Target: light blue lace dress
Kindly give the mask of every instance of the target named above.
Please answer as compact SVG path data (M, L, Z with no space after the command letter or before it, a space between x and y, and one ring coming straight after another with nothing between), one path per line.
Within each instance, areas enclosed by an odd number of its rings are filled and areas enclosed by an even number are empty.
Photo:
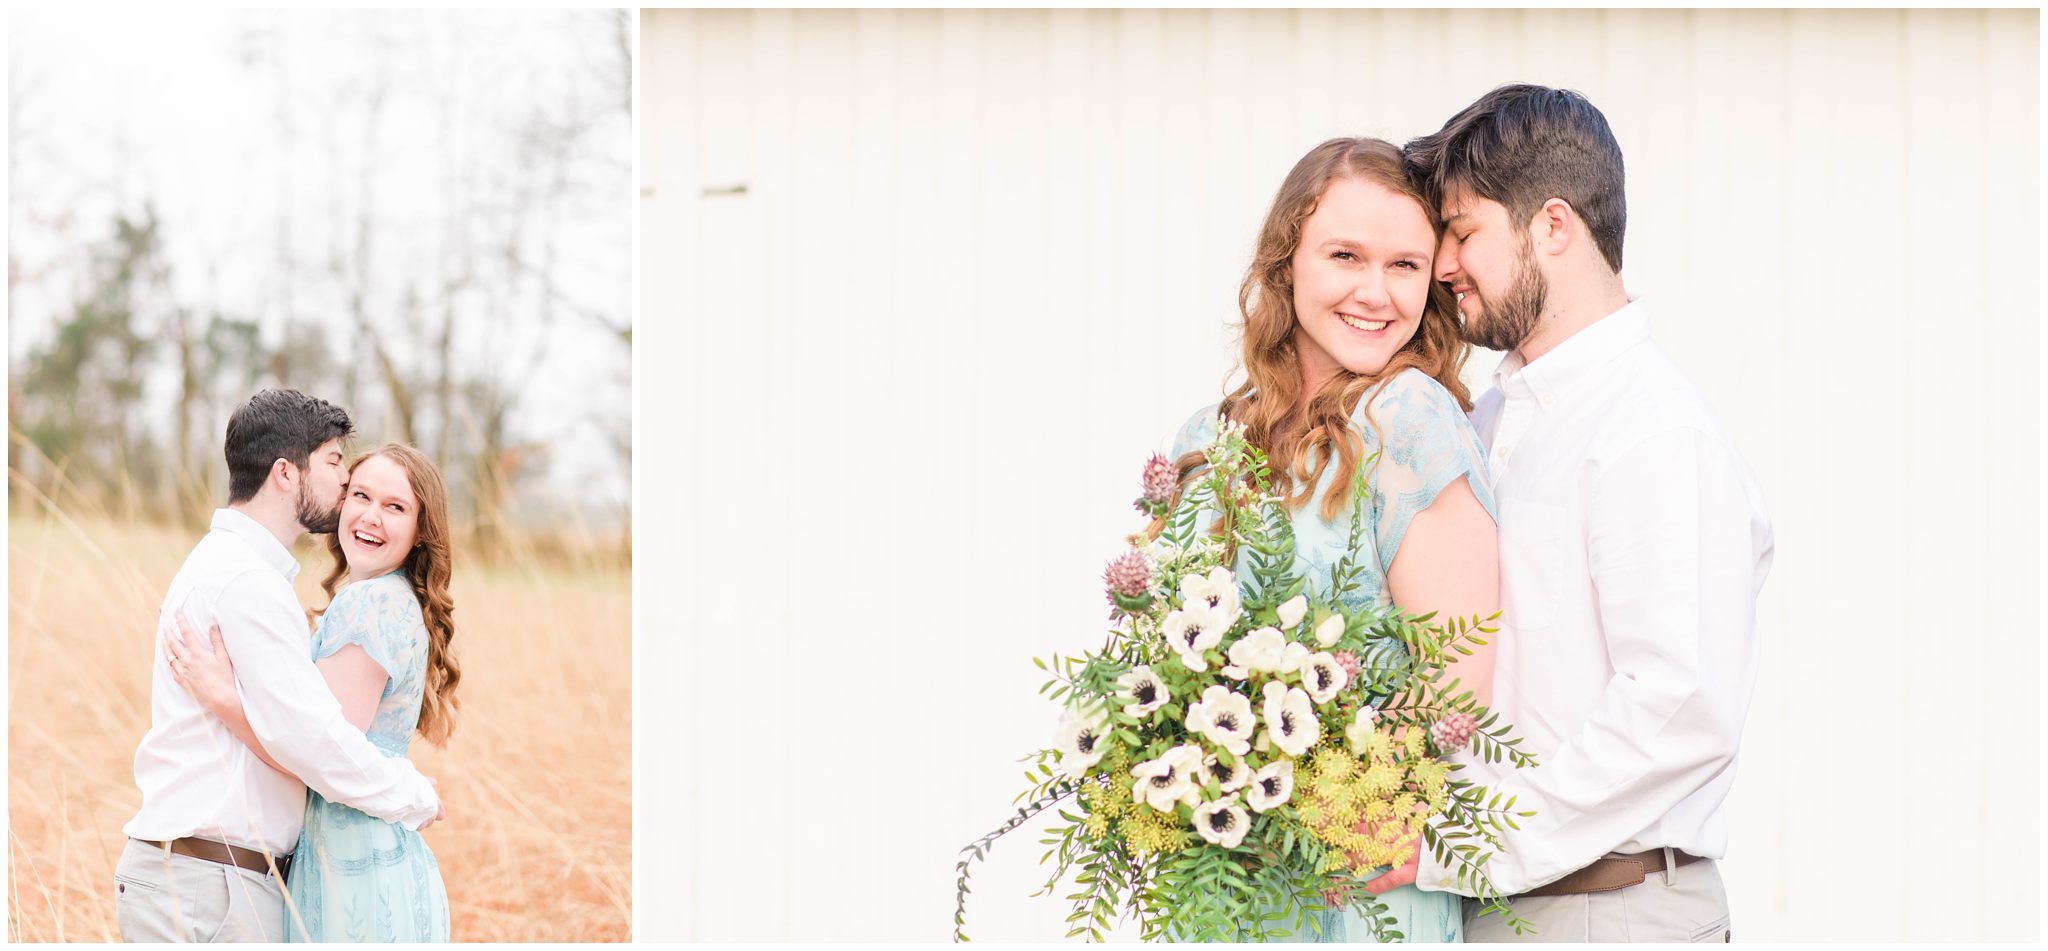
M369 942L444 942L450 939L450 917L444 884L434 855L418 833L328 800L309 790L307 814L290 871L289 892L306 931L287 921L289 940ZM416 729L424 688L429 638L421 608L402 571L344 585L319 621L313 637L313 658L318 661L352 644L360 647L390 675L367 736L388 757L404 757Z
M1351 605L1390 604L1385 576L1415 515L1428 508L1441 491L1463 476L1489 515L1498 515L1485 465L1483 444L1454 397L1432 378L1418 370L1408 368L1363 397L1352 415L1353 428L1364 440L1363 460L1377 450L1381 456L1369 472L1365 536L1377 557L1366 561L1360 588L1345 598ZM1333 519L1321 518L1321 501L1335 477L1335 463L1328 466L1308 502L1294 513L1293 527L1297 544L1296 567L1317 591L1327 591L1332 567L1344 556L1349 540L1351 509L1345 508ZM1380 897L1395 915L1406 941L1428 943L1463 941L1461 898L1454 894L1424 891L1406 885ZM1322 910L1310 913L1322 922L1322 942L1370 941L1369 925L1359 913ZM1175 439L1169 459L1199 449L1215 439L1217 403L1209 405L1188 421ZM1315 933L1304 928L1293 940L1316 941Z

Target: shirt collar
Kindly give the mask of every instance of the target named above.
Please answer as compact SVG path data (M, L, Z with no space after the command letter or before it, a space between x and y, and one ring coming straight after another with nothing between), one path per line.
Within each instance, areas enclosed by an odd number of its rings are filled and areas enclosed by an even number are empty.
M212 530L224 532L241 538L267 563L280 572L288 581L294 580L300 569L299 563L271 532L246 514L229 507L215 510L210 526Z
M1574 385L1624 351L1650 338L1646 306L1637 298L1631 298L1628 304L1581 330L1555 347L1534 364L1525 363L1518 352L1509 352L1497 366L1493 375L1493 383L1505 395L1529 394L1546 403Z

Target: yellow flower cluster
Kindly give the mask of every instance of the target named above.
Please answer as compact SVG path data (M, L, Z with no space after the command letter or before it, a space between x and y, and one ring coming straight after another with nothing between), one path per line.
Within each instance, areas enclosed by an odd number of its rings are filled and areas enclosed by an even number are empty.
M1085 816L1084 827L1089 836L1099 839L1109 835L1111 822L1122 817L1133 809L1133 804L1120 779L1115 778L1127 773L1129 757L1125 747L1118 745L1112 747L1103 759L1104 775L1113 777L1106 786L1096 782L1083 783L1079 793L1079 804Z
M1422 758L1410 765L1410 771L1425 800L1433 810L1442 810L1447 798L1447 781L1449 770L1446 765L1432 759Z
M1132 765L1129 748L1120 743L1112 743L1097 768L1096 773L1110 778L1113 787L1122 780L1130 775L1129 771Z
M1091 837L1099 839L1112 835L1118 836L1139 856L1157 852L1173 852L1186 848L1191 841L1177 814L1163 813L1133 801L1127 779L1131 757L1125 747L1118 745L1106 753L1100 767L1100 775L1110 778L1108 783L1089 782L1082 785L1077 799L1083 814L1083 830Z
M1163 813L1149 807L1132 807L1121 819L1118 824L1122 837L1135 856L1141 857L1157 852L1177 852L1187 847L1189 840L1177 814Z
M1420 727L1406 727L1403 743L1408 759L1412 761L1424 759L1427 751L1427 732Z
M1391 762L1395 755L1395 745L1392 737L1385 727L1374 730L1366 739L1363 755L1375 762Z
M1327 741L1297 763L1295 812L1317 838L1331 847L1323 872L1346 866L1361 874L1375 867L1403 862L1419 837L1430 809L1418 805L1441 801L1445 767L1424 757L1396 757L1411 748L1384 730L1376 730L1366 742L1367 755L1362 761L1349 753L1339 740Z
M1322 744L1317 747L1313 757L1312 767L1315 774L1326 779L1340 782L1352 777L1357 763L1356 759L1340 746L1329 744Z

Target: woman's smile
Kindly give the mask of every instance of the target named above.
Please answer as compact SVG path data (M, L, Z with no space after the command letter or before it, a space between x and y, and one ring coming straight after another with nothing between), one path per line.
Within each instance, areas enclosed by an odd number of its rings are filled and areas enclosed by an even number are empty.
M1339 311L1338 316L1345 325L1370 337L1376 339L1385 335L1386 328L1394 321L1390 319L1377 319L1357 316Z

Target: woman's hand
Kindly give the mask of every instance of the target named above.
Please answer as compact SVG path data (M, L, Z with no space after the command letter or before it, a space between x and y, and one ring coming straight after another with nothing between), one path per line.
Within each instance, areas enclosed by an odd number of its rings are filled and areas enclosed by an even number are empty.
M175 680L209 712L224 717L229 711L240 712L241 705L231 662L217 624L209 628L210 647L201 644L181 613L176 618L178 632L163 638L164 650Z

